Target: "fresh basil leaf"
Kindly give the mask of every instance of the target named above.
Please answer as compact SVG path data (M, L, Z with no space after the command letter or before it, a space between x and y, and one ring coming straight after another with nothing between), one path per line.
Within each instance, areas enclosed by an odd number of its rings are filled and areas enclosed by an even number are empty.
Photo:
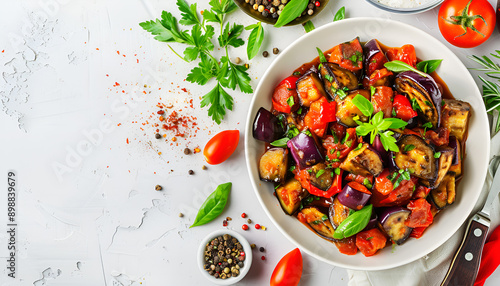
M352 100L353 103L363 114L364 115L368 117L372 115L374 110L373 106L370 101L360 94L357 94Z
M324 54L320 48L316 47L319 57L319 59L321 63L326 62L327 62L326 57L325 58Z
M395 60L394 60L395 61L388 62L383 65L389 70L394 72L413 71L425 77L428 75L401 61Z
M315 27L313 23L310 20L308 21L307 22L303 24L304 30L305 28L306 33L308 33L315 29Z
M285 6L281 12L276 23L275 23L274 27L278 28L283 26L287 24L295 19L302 14L302 12L306 9L309 2L309 0L290 0Z
M345 19L345 8L344 6L342 7L338 10L334 16L333 22Z
M406 127L408 123L398 118L385 118L384 121L389 122L392 124L387 128L393 129L397 129L401 128Z
M191 228L197 226L203 225L215 219L219 215L221 214L228 200L232 184L231 182L227 182L229 183L222 184L217 187L215 191L210 194L200 208L194 222L190 227Z
M372 205L368 205L348 216L337 228L334 232L333 237L336 239L341 239L349 237L355 235L361 231L367 226L369 221L372 214Z
M287 143L290 139L286 137L279 139L274 141L269 144L276 147L286 148L287 147Z
M442 61L442 59L435 59L437 60L432 60L422 61L418 63L417 63L416 67L421 71L429 74L435 71Z
M248 39L247 48L247 55L249 60L255 57L258 53L262 44L264 37L264 30L260 21L257 24L251 25L246 28L253 27L249 37Z

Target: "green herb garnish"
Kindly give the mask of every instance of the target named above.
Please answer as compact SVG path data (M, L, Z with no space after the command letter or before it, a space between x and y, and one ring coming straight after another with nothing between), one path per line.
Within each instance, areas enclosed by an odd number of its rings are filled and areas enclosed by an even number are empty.
M229 182L218 186L215 191L210 194L205 201L201 206L198 212L194 222L190 227L191 228L197 226L203 225L213 220L222 213L227 202L230 192L232 184Z
M326 172L324 171L326 170L323 169L319 170L316 174L316 178L320 178L319 177Z
M442 61L442 59L435 59L437 60L432 60L422 61L416 64L417 69L425 73L429 74L435 71Z
M344 6L342 7L338 10L334 16L333 22L345 19L345 8Z
M247 50L247 55L249 60L250 60L256 56L262 44L264 37L264 30L261 22L256 23L258 24L253 24L246 27L245 26L245 30L252 30L250 34L248 39Z
M286 137L279 139L274 141L269 144L276 147L286 148L287 147L287 143L290 139Z
M408 144L410 145L405 145L403 149L403 151L407 152L412 150L416 148L413 144Z
M434 158L437 158L435 159L440 158L441 154L441 152L437 152L435 153L434 154Z
M418 70L404 62L396 60L393 61L389 62L388 62L384 64L384 67L391 71L396 72L413 71L423 76L423 77L427 77L427 74L424 73Z
M321 63L326 62L327 62L326 57L325 58L324 54L320 48L316 47L319 57L319 59Z
M283 26L287 24L295 19L302 14L302 12L306 9L309 2L309 0L290 0L285 6L281 12L276 23L275 23L274 27L278 28Z
M289 106L292 107L294 107L292 106L296 103L294 103L294 99L293 96L289 96L291 97L288 97L286 101Z
M313 23L310 20L306 22L307 23L302 24L306 32L307 33L308 33L315 29L315 27Z
M347 217L337 228L334 232L333 237L336 239L341 239L349 237L355 235L361 231L367 226L369 221L372 214L372 205L367 205L360 210Z

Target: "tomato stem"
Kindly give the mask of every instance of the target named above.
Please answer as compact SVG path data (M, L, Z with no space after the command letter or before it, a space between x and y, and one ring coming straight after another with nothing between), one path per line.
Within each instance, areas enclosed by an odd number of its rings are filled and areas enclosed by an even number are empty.
M464 33L458 36L457 37L457 38L462 36L466 34L467 32L467 28L469 28L483 37L485 37L485 35L478 30L476 28L473 24L473 21L479 18L480 19L487 25L487 23L485 19L480 15L474 15L470 16L468 15L469 11L469 7L472 1L473 0L470 0L463 10L462 11L461 15L457 16L450 16L450 19L443 19L448 22L455 25L459 25L463 28L464 32Z

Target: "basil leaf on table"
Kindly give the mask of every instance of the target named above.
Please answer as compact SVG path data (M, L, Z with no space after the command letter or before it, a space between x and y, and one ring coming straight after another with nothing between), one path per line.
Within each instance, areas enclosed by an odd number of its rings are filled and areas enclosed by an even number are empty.
M413 71L425 77L428 75L403 62L402 61L394 60L395 61L388 62L384 64L384 67L391 71L396 72Z
M210 194L200 208L193 224L190 228L197 226L203 225L213 220L222 213L227 202L230 192L232 184L231 182L227 182L229 183L222 184L217 187L215 191Z
M349 237L355 235L361 231L367 226L369 221L372 214L372 205L368 205L360 210L353 213L346 218L337 228L334 232L333 237L336 239L341 239Z
M334 22L337 21L345 19L345 8L344 6L340 8L336 13L333 20Z
M258 24L254 24L246 27L245 29L248 30L252 29L252 30L248 39L247 48L247 55L249 60L250 60L256 56L262 44L264 37L264 30L261 22L256 23Z
M442 61L442 59L435 59L437 60L432 60L422 61L416 64L417 69L425 73L427 73L429 74L435 71Z
M327 62L326 57L325 58L324 54L320 48L316 47L319 57L320 63Z
M306 33L308 33L313 30L315 29L315 27L313 23L310 20L308 21L307 22L303 24L304 30L305 28Z
M274 26L274 27L278 28L283 26L287 24L295 19L302 14L302 12L306 9L309 2L309 0L292 0L288 2L288 3L283 9L280 14L277 21Z

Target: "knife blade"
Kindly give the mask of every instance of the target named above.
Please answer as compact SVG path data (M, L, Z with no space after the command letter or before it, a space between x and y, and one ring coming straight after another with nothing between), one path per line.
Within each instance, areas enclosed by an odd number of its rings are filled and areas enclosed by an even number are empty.
M466 232L462 241L456 252L449 269L441 285L441 286L450 285L473 285L475 281L479 267L483 248L490 225L490 213L493 202L498 196L500 189L500 168L497 167L500 162L500 156L496 155L490 162L489 172L494 174L493 180L486 201L482 209L478 212L469 220Z

